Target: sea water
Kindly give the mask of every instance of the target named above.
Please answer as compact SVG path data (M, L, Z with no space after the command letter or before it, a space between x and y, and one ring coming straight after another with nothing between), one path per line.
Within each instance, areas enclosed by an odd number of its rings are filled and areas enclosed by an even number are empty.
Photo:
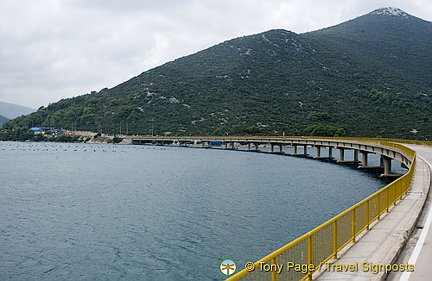
M360 171L350 166L309 159L250 152L237 152L220 149L213 149L95 144L71 144L0 142L0 280L222 280L226 277L219 270L221 261L228 258L235 260L240 271L246 261L256 261L334 216L384 186L385 182L377 178L376 174ZM378 161L378 157L370 157L370 162Z

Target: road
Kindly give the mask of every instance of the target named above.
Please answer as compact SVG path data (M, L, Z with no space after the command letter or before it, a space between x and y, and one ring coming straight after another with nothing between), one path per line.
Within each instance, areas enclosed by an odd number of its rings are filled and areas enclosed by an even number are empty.
M338 280L363 281L380 280L429 281L432 277L432 230L430 230L432 212L429 207L430 199L428 195L431 182L431 167L428 163L432 164L432 147L413 145L406 145L416 151L418 156L412 187L408 195L401 201L380 221L346 252L334 263L343 265L358 264L358 270L354 272L342 272L326 271L317 277L317 281ZM370 265L389 264L408 264L413 264L414 271L410 272L406 271L388 274L383 270L372 272ZM363 263L369 266L368 268L362 267Z
M414 265L414 272L393 273L389 275L388 280L395 281L395 280L408 281L428 281L432 279L432 232L431 225L432 219L431 196L430 192L422 213L422 215L416 225L416 228L413 234L410 238L405 248L399 257L396 263L409 263ZM419 159L424 160L432 171L432 148L428 147L413 145L407 145L412 149L416 150Z

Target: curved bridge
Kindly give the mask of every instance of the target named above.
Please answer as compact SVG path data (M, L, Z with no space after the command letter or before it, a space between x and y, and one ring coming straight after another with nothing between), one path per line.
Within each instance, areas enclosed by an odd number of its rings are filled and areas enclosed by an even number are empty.
M299 138L285 137L281 138L271 137L256 138L242 137L136 137L132 139L132 144L174 145L185 146L192 145L204 147L223 146L227 149L235 150L242 146L247 147L247 151L256 152L260 152L259 147L264 146L271 148L269 153L285 154L284 147L292 147L293 153L288 155L310 157L308 153L308 147L312 147L316 148L316 155L311 157L319 159L333 159L333 150L336 149L339 151L338 163L361 163L360 168L383 168L383 177L392 176L400 176L391 174L391 158L401 162L403 166L408 167L411 165L413 157L410 150L402 146L387 141L372 139L353 138L349 139L339 139L329 138L325 139L317 138ZM380 166L368 166L368 153L381 154ZM345 154L345 150L353 150L353 159L347 161ZM322 154L325 149L328 155ZM359 154L361 154L361 161L359 161Z
M420 183L420 188L415 188L413 196L420 195L412 200L400 201L408 196L408 192L412 186L416 161L416 152L400 143L421 144L432 145L424 142L385 139L345 138L265 137L259 138L239 137L133 137L132 144L175 145L186 146L191 145L204 147L221 146L227 149L238 149L245 146L247 151L258 152L261 145L270 148L265 152L283 154L286 147L291 147L292 153L289 155L333 159L333 150L339 150L339 163L361 163L360 168L368 168L368 153L381 154L381 161L380 166L372 168L383 168L383 176L391 176L391 158L399 161L409 169L407 173L383 188L314 229L256 262L247 264L244 269L226 280L311 280L316 278L326 280L379 280L385 277L388 271L375 273L367 272L365 277L361 269L353 263L339 264L341 255L349 256L347 250L353 246L359 246L363 256L376 259L378 263L392 262L401 250L412 232L424 204L429 186L424 183ZM387 229L382 237L376 241L368 240L362 246L358 241L359 237L366 236L378 228L372 228L379 221L384 220L398 212L388 213L398 205L402 206L407 203L401 220L390 219L380 225L386 224ZM370 244L375 249L384 248L378 256L364 252L365 244ZM345 150L353 150L353 159L347 160L345 156ZM309 147L316 147L316 152L314 156L310 156L307 151ZM335 275L334 271L326 278L326 273L333 270L346 275ZM360 257L357 250L355 257ZM244 265L236 265L241 269ZM361 153L361 161L358 160ZM394 236L391 232L397 232Z

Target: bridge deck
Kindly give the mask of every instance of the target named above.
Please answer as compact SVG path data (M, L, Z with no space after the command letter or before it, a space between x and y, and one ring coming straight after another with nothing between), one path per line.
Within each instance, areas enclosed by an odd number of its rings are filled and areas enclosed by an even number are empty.
M408 273L391 273L388 280L415 281L427 281L431 280L430 271L431 273L432 255L432 230L430 229L432 220L432 207L431 209L432 194L429 192L426 203L419 221L417 222L415 231L408 242L404 250L396 263L411 263L415 264L415 268L414 272ZM416 150L418 154L424 158L428 163L430 169L432 169L432 147L408 146L411 148Z
M412 281L425 280L430 280L430 265L432 261L432 232L428 236L429 246L421 249L420 255L416 262L408 257L397 259L408 239L410 235L416 228L417 223L426 201L428 194L430 183L430 175L431 171L429 166L423 159L432 163L432 148L423 146L411 145L406 145L416 151L418 156L413 182L412 189L404 200L400 201L396 207L368 232L333 264L343 265L358 264L358 269L354 272L338 272L336 267L331 267L316 278L316 280L354 280L359 281L368 280L384 280L387 276L385 269L381 269L378 273L373 273L373 268L371 264L391 264L410 263L414 265L414 272L404 274L400 273L390 276L395 280L408 280ZM426 231L426 224L424 228Z

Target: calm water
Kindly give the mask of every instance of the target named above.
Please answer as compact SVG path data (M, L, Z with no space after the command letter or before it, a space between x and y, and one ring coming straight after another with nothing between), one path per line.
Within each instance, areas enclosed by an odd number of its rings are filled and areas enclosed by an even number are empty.
M223 280L225 276L219 272L220 262L226 258L235 260L239 268L247 261L256 261L335 215L386 184L371 174L360 172L347 166L332 164L315 160L265 154L190 148L72 144L20 143L0 142L0 280Z

